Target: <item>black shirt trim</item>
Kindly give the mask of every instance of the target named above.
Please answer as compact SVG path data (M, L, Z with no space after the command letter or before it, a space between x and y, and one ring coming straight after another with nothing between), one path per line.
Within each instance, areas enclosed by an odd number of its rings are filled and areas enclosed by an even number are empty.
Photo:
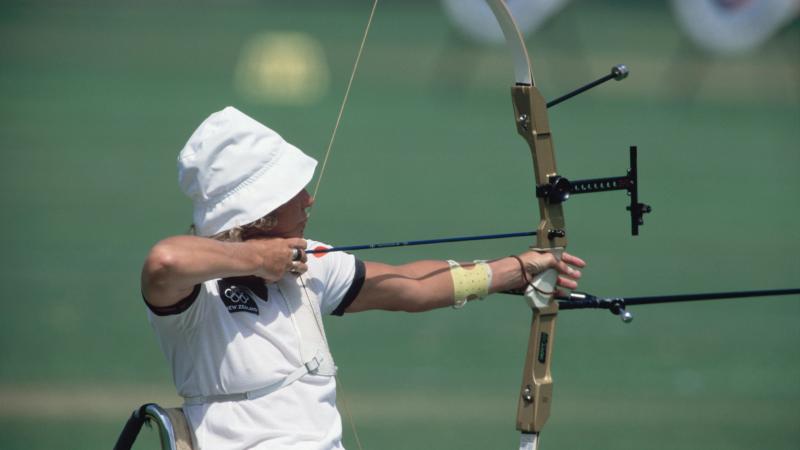
M194 302L197 298L200 292L201 285L197 284L189 295L170 306L163 306L165 307L151 305L142 294L142 298L149 309L157 316L166 316L179 314L187 310Z
M337 316L342 316L346 310L359 294L365 280L366 271L364 262L357 258L355 258L355 273L351 285L338 306L331 314Z

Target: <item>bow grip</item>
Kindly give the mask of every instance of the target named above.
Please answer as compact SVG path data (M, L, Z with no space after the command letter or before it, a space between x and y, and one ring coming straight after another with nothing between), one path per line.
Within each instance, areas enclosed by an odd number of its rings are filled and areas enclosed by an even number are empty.
M556 289L558 273L555 269L549 269L536 275L531 283L526 289L525 296L529 306L534 310L547 307L553 300ZM548 250L551 253L560 261L564 250L563 248Z

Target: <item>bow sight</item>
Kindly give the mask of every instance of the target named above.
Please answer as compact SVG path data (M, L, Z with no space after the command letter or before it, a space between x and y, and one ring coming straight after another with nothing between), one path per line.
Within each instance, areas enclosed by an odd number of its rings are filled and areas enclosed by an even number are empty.
M536 186L536 197L545 199L549 204L557 204L566 201L571 195L619 190L626 190L630 199L630 204L626 208L630 213L632 235L638 235L638 227L644 224L643 215L652 211L651 206L638 202L637 147L632 145L629 149L630 165L626 175L622 176L588 179L573 181L556 174L550 175L547 183ZM617 65L612 68L609 74L570 92L545 104L549 108L577 95L612 79L619 81L627 77L630 72L625 65ZM564 230L554 229L547 232L550 239L566 236ZM522 127L527 129L529 121L528 117L522 114L518 119Z
M630 166L625 176L588 179L572 181L558 175L549 176L548 183L536 186L536 197L544 198L550 203L560 203L566 201L571 195L619 190L626 190L630 199L630 204L626 208L630 213L632 235L638 235L638 227L644 224L643 215L652 211L651 206L638 201L637 150L637 146L631 146L629 150L630 154ZM562 234L564 230L550 230L551 237Z

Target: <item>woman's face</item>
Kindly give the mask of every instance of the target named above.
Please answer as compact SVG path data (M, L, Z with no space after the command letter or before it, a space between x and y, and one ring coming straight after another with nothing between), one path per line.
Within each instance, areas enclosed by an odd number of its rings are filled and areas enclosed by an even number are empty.
M308 219L307 209L313 205L314 200L304 188L301 192L287 202L276 209L272 214L278 223L269 232L270 236L285 237L303 237L304 230Z

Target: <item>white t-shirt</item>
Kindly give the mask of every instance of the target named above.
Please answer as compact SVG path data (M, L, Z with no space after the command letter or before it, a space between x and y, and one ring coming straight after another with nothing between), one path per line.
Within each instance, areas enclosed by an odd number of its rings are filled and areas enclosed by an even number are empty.
M289 295L275 284L242 289L243 284L227 279L216 279L199 284L192 295L168 311L150 308L148 316L172 370L173 378L179 395L186 397L241 393L265 387L281 381L301 365L300 342L287 302L281 296ZM183 406L198 449L267 449L320 450L341 449L341 420L335 404L336 392L335 378L328 376L306 374L297 381L279 390L252 400L230 401ZM309 255L308 272L302 276L306 289L312 291L322 313L340 315L358 293L364 277L363 264L350 254L335 252L320 257ZM309 249L324 245L309 240Z

